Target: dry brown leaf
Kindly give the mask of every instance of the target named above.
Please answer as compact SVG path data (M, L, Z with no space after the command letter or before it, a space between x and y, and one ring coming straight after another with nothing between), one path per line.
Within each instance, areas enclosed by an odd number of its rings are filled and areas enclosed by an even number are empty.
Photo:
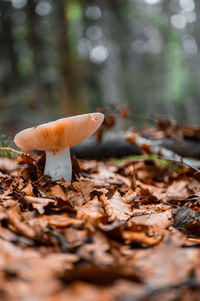
M167 290L158 294L156 290L166 287L175 300L181 295L183 287L180 283L188 282L184 288L186 297L191 296L188 300L195 301L195 295L191 295L191 291L198 293L197 285L200 281L199 250L199 225L198 200L200 187L198 177L186 171L184 175L171 172L167 168L163 169L151 161L141 161L135 162L135 181L131 188L133 173L132 162L126 162L117 167L110 163L85 160L80 162L81 171L75 175L78 180L70 183L60 180L56 182L45 176L40 176L41 168L41 162L29 156L26 163L29 167L20 173L19 160L15 161L12 168L5 166L3 170L0 163L0 190L0 299L17 301L22 299L31 300L97 300L101 301L132 300L141 300L146 295L152 301L168 300L169 294ZM177 285L176 290L171 291L172 285ZM180 216L180 210L186 212ZM192 175L197 180L192 180ZM173 211L174 223L172 216Z
M123 200L119 193L119 192L116 191L112 196L111 198L104 196L106 195L101 195L100 198L104 206L104 208L110 222L116 220L121 221L125 221L129 219L132 215L131 206L125 202Z
M34 209L38 209L36 210L41 214L43 214L45 211L45 207L49 205L50 204L55 205L56 203L56 201L52 199L48 198L34 197L27 195L28 196L24 196L23 199L27 202L25 203L30 204L32 205Z
M33 191L33 187L31 181L29 180L27 184L21 191L22 192L26 195L34 197L35 195Z
M172 225L173 223L172 210L167 210L161 213L149 214L145 215L135 216L131 218L130 222L132 222L139 225L139 224L148 226L152 226L159 227L164 229Z
M18 232L26 237L30 238L34 238L35 234L33 229L28 225L26 221L25 221L20 213L20 209L18 205L13 206L15 207L10 208L7 212L7 216L10 223L12 227L11 226L11 230L13 226L14 227L13 229L17 232Z
M43 228L51 226L49 227L61 228L65 228L72 225L79 226L83 223L82 222L81 220L71 218L65 214L61 214L63 215L49 215L51 216L45 215L38 218L34 218L29 221L28 222L29 225L31 225L31 227L37 227L39 226Z
M64 191L62 187L60 185L56 185L52 187L51 187L49 191L49 192L46 193L47 196L56 199L58 198L63 200L64 201L68 201L67 195Z
M103 209L102 209L97 197L95 196L93 200L89 201L85 204L77 209L77 218L83 218L87 216L94 218L96 220L102 217L104 213Z

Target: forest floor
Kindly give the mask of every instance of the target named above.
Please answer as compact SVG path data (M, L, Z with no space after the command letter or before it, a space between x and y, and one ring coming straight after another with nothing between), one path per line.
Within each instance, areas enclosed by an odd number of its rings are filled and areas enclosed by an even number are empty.
M44 160L28 156L23 156L16 159L0 158L0 300L8 301L22 300L75 301L143 301L178 300L187 301L200 300L200 175L191 169L180 167L149 157L130 158L116 161L73 160L73 182L69 183L62 181L53 181L41 173Z

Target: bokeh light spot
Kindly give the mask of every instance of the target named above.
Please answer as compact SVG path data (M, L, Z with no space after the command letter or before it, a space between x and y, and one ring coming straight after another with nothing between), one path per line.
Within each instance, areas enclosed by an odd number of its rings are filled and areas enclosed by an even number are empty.
M97 20L101 18L102 14L101 10L98 6L94 5L90 6L86 9L85 14L87 18L93 20Z
M197 42L196 42L195 38L191 35L184 35L182 39L182 42L184 50L187 54L196 54L198 50Z
M102 45L98 45L94 47L90 52L90 59L93 63L100 64L102 63L107 59L108 55L108 51L106 47Z
M96 40L100 39L102 36L102 31L100 27L95 25L88 27L87 32L86 30L86 35L89 39Z
M186 20L184 15L178 14L174 14L176 15L171 16L171 23L174 27L178 29L182 29L185 28L186 24Z
M154 5L152 4L157 4L161 2L161 0L145 0L146 3L150 4Z
M190 12L194 11L195 7L195 4L193 0L181 0L179 1L180 3L181 8L185 11Z
M40 2L39 2L36 6L35 10L37 14L41 16L45 16L49 14L50 14L50 13L52 9L51 5L48 2L42 1Z
M20 9L24 7L26 5L27 1L28 0L12 0L12 4L13 8Z

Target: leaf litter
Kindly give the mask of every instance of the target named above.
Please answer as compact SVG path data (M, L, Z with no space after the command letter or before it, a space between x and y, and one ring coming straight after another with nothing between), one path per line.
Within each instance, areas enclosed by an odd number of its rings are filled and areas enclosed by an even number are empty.
M113 301L148 300L199 300L200 286L200 192L199 178L193 169L180 168L177 172L166 165L161 165L155 160L128 159L119 164L114 164L113 161L77 160L73 157L73 182L68 184L62 180L54 181L42 175L44 159L24 155L16 159L1 158L0 165L0 300L47 300L51 301L64 300L76 301L81 300Z

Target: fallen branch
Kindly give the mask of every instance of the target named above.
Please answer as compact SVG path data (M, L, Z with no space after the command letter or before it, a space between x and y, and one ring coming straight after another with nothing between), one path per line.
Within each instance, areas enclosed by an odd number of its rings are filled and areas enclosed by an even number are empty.
M200 165L200 161L198 161L192 162L192 161L182 157L176 153L166 148L161 145L161 141L159 140L152 141L152 140L145 138L142 137L135 133L129 132L126 136L126 140L132 144L137 146L138 148L147 150L151 153L155 154L159 157L166 160L172 161L185 166L185 167L189 167L193 169L197 172L200 172L199 169Z
M16 154L20 156L24 153L22 152L9 147L0 147L0 152L6 152L5 157L8 157L9 152L10 154L10 152ZM7 155L7 151L8 153Z
M118 157L119 158L135 155L139 155L140 153L139 148L125 140L125 132L108 132L104 134L102 140L98 145L94 136L88 139L76 146L71 149L71 153L77 156L77 158L83 159L87 158L94 159L102 159ZM159 139L159 144L168 149L178 154L182 157L200 158L200 143L196 141L192 140L184 139L183 141L177 142L171 139Z

